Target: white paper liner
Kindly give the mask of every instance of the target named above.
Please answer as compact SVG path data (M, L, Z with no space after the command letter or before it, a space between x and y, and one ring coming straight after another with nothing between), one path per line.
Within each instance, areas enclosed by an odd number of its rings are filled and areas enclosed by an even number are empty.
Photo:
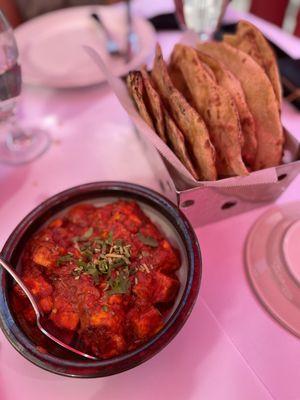
M126 85L120 78L113 76L110 72L108 67L103 61L100 55L92 48L88 46L83 46L85 51L86 51L99 68L102 74L104 74L113 91L119 100L122 106L128 114L140 134L146 141L151 143L159 152L175 169L187 183L190 182L191 187L201 186L214 187L232 187L271 183L275 183L278 181L276 169L275 167L253 172L247 176L241 177L233 177L215 181L196 181L173 152L159 137L154 130L149 127L139 115L128 92ZM188 33L186 37L182 38L184 42L191 41L194 39Z

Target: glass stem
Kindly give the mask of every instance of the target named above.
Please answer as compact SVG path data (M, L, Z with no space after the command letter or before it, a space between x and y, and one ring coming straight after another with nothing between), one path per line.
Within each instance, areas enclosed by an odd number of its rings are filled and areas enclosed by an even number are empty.
M32 135L27 133L19 126L18 119L19 110L18 101L15 99L11 105L7 119L6 126L7 124L7 131L6 138L5 142L8 149L13 152L17 152L23 150L27 147L31 145L32 141Z
M211 40L213 35L206 32L201 32L197 35L199 36L199 40L202 42L208 41Z
M6 140L6 144L10 151L19 151L31 145L32 141L32 135L26 133L19 127L18 127L15 122L14 124L7 135Z

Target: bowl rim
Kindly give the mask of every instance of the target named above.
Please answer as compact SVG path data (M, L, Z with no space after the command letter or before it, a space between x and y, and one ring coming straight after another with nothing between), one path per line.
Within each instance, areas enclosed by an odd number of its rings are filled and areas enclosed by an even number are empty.
M187 281L180 301L176 308L161 330L147 342L133 351L106 360L90 361L66 360L47 353L42 353L37 350L36 346L23 332L16 322L10 310L8 298L5 287L7 273L0 269L0 284L3 289L0 294L0 327L9 341L18 352L34 364L44 369L61 375L75 377L95 377L111 375L135 367L153 356L169 343L181 329L191 312L199 291L202 274L202 261L200 248L197 237L191 225L183 213L169 200L154 190L132 183L113 181L106 181L102 182L94 182L76 186L62 191L47 199L36 207L21 220L6 241L0 255L9 262L13 256L22 239L30 229L31 225L37 222L53 209L57 212L66 208L70 205L93 198L112 197L130 198L148 204L164 215L177 231L184 245L187 256ZM87 375L81 372L90 369Z

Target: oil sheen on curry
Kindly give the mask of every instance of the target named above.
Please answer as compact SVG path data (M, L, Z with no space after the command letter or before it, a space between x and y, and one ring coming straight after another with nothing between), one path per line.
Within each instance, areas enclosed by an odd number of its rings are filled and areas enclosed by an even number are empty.
M57 330L56 334L64 341L75 344L77 348L104 359L119 355L134 349L147 341L163 327L165 313L173 305L180 286L179 281L175 274L180 265L179 251L173 248L169 242L135 202L119 200L113 203L99 207L87 203L74 206L34 235L25 247L21 262L21 274L25 283L37 300L42 311ZM12 305L21 325L27 334L38 343L46 347L43 351L52 351L43 342L37 330L34 311L19 286L15 285L12 292Z

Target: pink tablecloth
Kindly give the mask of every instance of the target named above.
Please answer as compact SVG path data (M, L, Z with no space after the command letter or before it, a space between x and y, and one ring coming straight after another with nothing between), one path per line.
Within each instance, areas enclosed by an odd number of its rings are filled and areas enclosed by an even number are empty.
M243 250L246 235L251 225L264 210L260 209L197 230L203 254L204 270L201 292L191 317L180 333L166 349L146 363L132 370L113 377L83 381L60 377L41 370L24 359L14 350L0 332L0 400L61 400L97 400L145 400L149 399L196 400L265 400L269 399L296 400L300 398L300 341L280 327L260 306L250 289L244 273ZM53 140L52 146L46 154L35 162L18 168L0 166L0 178L2 189L0 193L0 245L2 245L11 231L24 215L44 199L65 188L90 181L114 179L135 182L160 190L137 140L127 117L108 88L103 86L85 89L59 92L42 89L26 88L24 96L25 112L33 120L42 121L49 126ZM286 127L299 138L300 114L286 103L283 109L283 120ZM299 200L299 179L297 178L278 202ZM158 36L166 52L179 37L179 33L165 33ZM274 35L290 47L294 39L280 33L277 28L267 26L268 35ZM151 13L170 10L172 1L151 2ZM136 12L144 12L150 9L148 0L135 1ZM232 18L237 16L229 12Z

